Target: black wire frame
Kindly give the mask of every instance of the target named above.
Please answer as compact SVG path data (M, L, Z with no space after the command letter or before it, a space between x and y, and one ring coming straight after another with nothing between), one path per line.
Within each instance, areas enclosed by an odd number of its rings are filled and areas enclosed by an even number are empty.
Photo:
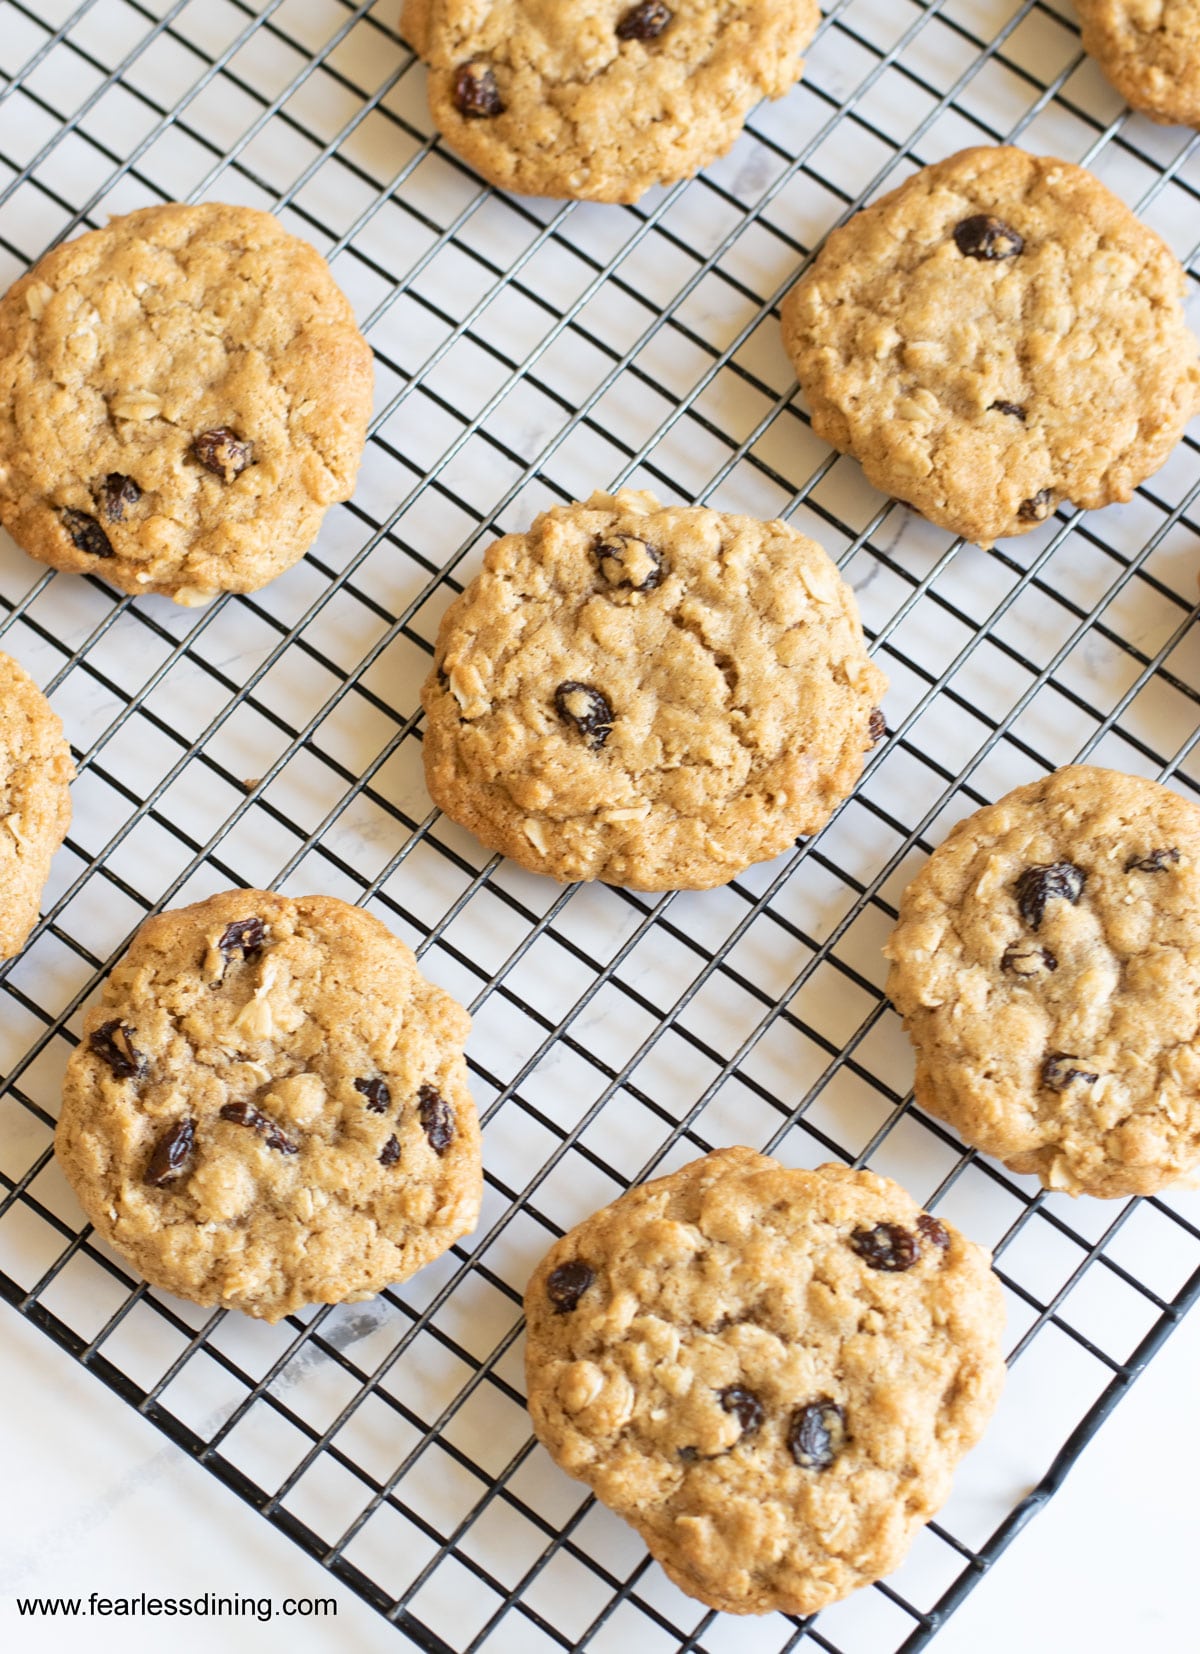
M227 33L210 52L198 44L189 0L84 0L47 25L24 0L4 0L3 19L26 44L0 96L53 134L16 159L0 148L0 253L17 273L41 248L23 242L46 208L58 239L95 222L102 201L163 198L153 146L172 130L190 146L194 197L220 184L273 206L376 295L365 324L387 392L371 442L409 486L398 507L356 501L346 511L360 542L346 555L324 537L305 562L311 578L281 616L270 590L168 620L87 580L88 621L74 648L59 641L55 601L68 577L25 571L25 587L0 593L0 633L60 657L46 687L67 688L72 674L114 711L76 763L126 813L102 844L70 835L61 876L31 945L66 951L74 964L72 989L48 1011L19 959L0 969L8 1009L32 1029L0 1093L45 1140L53 1127L38 1066L68 1049L79 1009L126 942L90 948L71 911L92 882L133 921L177 899L194 878L243 885L249 819L296 842L270 882L283 885L317 853L324 873L459 975L477 1016L496 1003L527 1027L530 1044L507 1074L472 1058L486 1126L514 1103L550 1146L524 1185L490 1165L484 1223L420 1289L381 1295L399 1334L371 1367L333 1309L290 1319L260 1371L230 1353L226 1315L198 1315L139 1284L39 1183L52 1166L46 1140L19 1173L0 1163L0 1214L34 1217L54 1241L33 1281L0 1270L0 1295L427 1651L451 1649L414 1600L449 1556L496 1605L461 1648L479 1649L509 1613L550 1646L587 1648L629 1603L681 1650L703 1649L712 1614L681 1625L661 1606L645 1559L620 1572L590 1542L591 1499L552 1521L521 1488L531 1442L486 1473L454 1434L473 1396L524 1406L510 1361L519 1336L519 1291L489 1254L515 1215L532 1216L544 1241L561 1230L545 1192L567 1161L619 1187L714 1146L705 1111L730 1080L758 1108L768 1151L800 1129L813 1154L872 1164L910 1127L942 1157L926 1204L951 1203L968 1177L1010 1203L994 1244L1001 1278L1025 1316L1012 1361L1053 1328L1107 1375L1032 1491L978 1544L931 1523L956 1571L922 1608L885 1581L871 1590L896 1613L894 1649L920 1649L1057 1487L1092 1435L1200 1294L1200 1232L1168 1198L1129 1203L1084 1219L969 1153L881 1073L871 1045L891 1013L849 941L864 915L893 919L897 875L940 836L937 823L951 797L967 809L989 798L986 762L1002 747L1044 770L1054 762L1020 724L1044 688L1087 729L1078 757L1114 739L1135 765L1189 790L1200 692L1179 652L1197 614L1161 560L1174 536L1197 537L1195 443L1185 438L1182 465L1142 487L1137 544L1110 543L1088 519L1065 513L1024 542L988 554L1007 585L976 614L942 582L959 546L923 541L924 574L889 541L902 515L887 501L856 517L838 509L837 459L824 452L798 481L764 442L776 425L804 434L794 384L774 379L751 348L812 246L771 212L796 179L819 183L830 204L821 231L944 147L937 123L952 116L969 142L1019 139L1050 113L1069 121L1084 160L1113 156L1139 178L1139 208L1200 202L1193 140L1172 142L1131 121L1086 78L1069 20L1048 4L917 0L882 38L869 9L835 0L805 87L805 139L784 136L768 109L751 120L762 176L750 204L722 168L619 215L624 239L598 251L565 204L507 203L526 239L504 265L480 229L496 199L433 142L419 105L420 74L393 27L395 6L348 0L226 0ZM734 881L715 944L677 898L610 893L626 922L607 959L578 941L569 891L538 894L387 782L389 764L418 750L420 715L397 713L373 670L398 645L417 666L429 659L435 600L460 589L480 542L527 517L527 500L571 497L553 463L578 430L610 456L613 486L635 477L678 497L708 499L747 465L862 578L867 562L901 593L871 639L909 696L849 813L888 837L888 853L859 874L820 835L771 870ZM405 1589L391 1594L348 1554L377 1511L399 1512L430 1554ZM1134 1296L1151 1321L1120 1356L1073 1320L1071 1293L1096 1271ZM257 1406L286 1422L301 1443L298 1460L272 1490L235 1461L229 1439ZM405 1475L432 1443L480 1490L456 1522L440 1525L405 1500ZM535 1600L539 1580L560 1556L589 1571L610 1594L583 1631L566 1631ZM362 1505L333 1541L284 1503L319 1462L352 1477ZM1172 1292L1121 1262L1120 1241L1146 1212L1196 1251ZM570 1127L526 1090L550 1050L587 1060L604 1084ZM794 1106L754 1072L755 1056L777 1025L809 1042L824 1064ZM386 1380L427 1339L467 1374L440 1410L407 1405ZM669 1034L711 1073L681 1114L638 1080L637 1067ZM243 1392L219 1424L197 1429L165 1397L198 1355ZM539 1537L529 1566L504 1579L464 1541L495 1503ZM652 1155L617 1166L588 1132L616 1097L632 1098L659 1130ZM391 437L393 415L416 393L458 429L432 464L417 468ZM341 1434L372 1400L411 1442L399 1464L377 1472L349 1452ZM882 1097L884 1114L849 1145L832 1130L819 1100L840 1073ZM54 1308L56 1287L83 1260L111 1284L119 1302L86 1332ZM329 832L355 807L378 813L401 844L366 877ZM477 1282L507 1308L506 1328L482 1354L438 1318ZM936 781L919 821L898 818L870 782L889 758L918 761ZM346 1400L317 1426L278 1384L309 1355L343 1379ZM621 971L653 939L687 955L695 972L666 1005ZM1126 685L1101 712L1066 670L1080 640L1098 641L1122 660ZM552 436L525 452L491 416L519 383L558 410ZM534 951L548 941L582 976L584 987L558 1016L524 986ZM117 1357L122 1332L144 1311L173 1336L173 1358L146 1384ZM398 280L364 235L376 215L399 204L427 243ZM148 897L121 856L143 822L172 838L182 862ZM980 737L957 770L926 752L918 723L937 703L974 722ZM487 360L495 388L467 415L438 386L438 371L465 342ZM297 758L314 759L336 789L302 828L271 787ZM1051 1290L1033 1290L1007 1262L1034 1227L1068 1246L1071 1262ZM484 894L523 934L489 966L453 928ZM867 1007L842 1038L795 1008L823 969ZM194 762L228 806L206 838L173 815L169 792ZM1023 691L993 715L955 680L986 642ZM406 513L426 495L464 526L465 539L440 565L406 532ZM736 951L764 921L802 960L791 980L766 989ZM586 1018L611 990L648 1031L611 1058L591 1047ZM483 318L501 292L540 313L543 332L523 356L500 347ZM754 1006L745 1034L722 1042L687 1016L714 982ZM156 694L179 672L204 672L220 707L190 733ZM787 281L761 292L730 257L760 228L788 250ZM327 732L341 706L390 726L368 763L345 763ZM290 658L331 688L303 721L281 712L271 673ZM270 733L259 775L247 781L213 742L244 713ZM309 203L308 189L332 157L361 200L335 233ZM434 859L455 874L455 895L433 921L393 876ZM623 382L662 406L641 443L616 433L601 404ZM456 313L422 277L449 248L472 263L478 297ZM345 656L315 637L311 623L343 597L368 621L368 641ZM846 895L830 923L808 926L785 899L797 868ZM258 664L240 677L205 650L230 613L256 630ZM551 348L563 337L596 355L596 380L578 405L557 386ZM414 302L436 344L417 367L403 362L385 324L399 301ZM628 274L632 252L651 245L688 269L666 296L649 297ZM150 785L140 789L113 753L133 722L168 753ZM454 463L484 443L507 481L482 508L456 482ZM671 390L644 362L662 331L702 362L686 391ZM1005 625L1026 601L1055 605L1062 632L1039 656ZM1137 712L1147 687L1184 705L1186 734L1165 749ZM963 644L932 668L904 631L923 604ZM174 103L162 102L141 67L156 48L187 54L191 77ZM744 319L714 343L688 307L710 280ZM116 89L139 110L144 129L122 150L93 118ZM823 147L833 133L856 142L881 165L839 187ZM356 157L355 139L382 122L403 162L383 181ZM90 89L66 118L55 107L44 76L64 52ZM256 142L278 129L309 158L281 189ZM1082 544L1108 571L1103 591L1070 589L1059 552ZM378 590L371 557L382 548L415 570L403 607ZM676 428L725 453L693 487L670 440ZM1118 605L1136 591L1163 615L1151 649L1129 635ZM543 250L569 255L580 277L565 302L538 289ZM1018 91L1018 119L1000 125L971 94L989 74ZM840 1648L826 1615L784 1624L779 1647ZM603 292L634 308L639 322L615 345L588 309ZM676 213L698 190L701 209L729 227L697 252ZM237 136L218 142L203 100L214 86L244 108ZM1032 69L1028 30L1069 38L1056 75ZM731 436L707 393L733 385L755 410ZM456 187L441 216L415 184L433 156ZM105 640L139 637L152 668L129 676ZM241 55L265 42L282 66L268 94ZM898 83L925 113L896 138L889 97ZM342 120L326 127L302 100L316 74ZM90 159L66 183L53 163L68 143ZM94 24L120 18L112 46ZM924 49L936 34L949 69ZM823 80L818 62L851 66Z

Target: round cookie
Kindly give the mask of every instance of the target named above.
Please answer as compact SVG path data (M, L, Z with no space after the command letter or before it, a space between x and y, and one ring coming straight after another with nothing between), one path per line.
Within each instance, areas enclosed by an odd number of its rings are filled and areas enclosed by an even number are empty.
M71 820L69 785L75 772L61 721L35 683L11 657L0 653L0 960L19 953L36 921L52 858L64 839Z
M1001 147L966 150L920 172L832 233L814 264L787 296L782 309L784 339L812 412L813 429L837 448L857 457L872 485L907 502L936 524L981 545L1028 531L1066 501L1091 509L1129 499L1135 487L1163 464L1200 402L1198 347L1184 320L1184 272L1166 244L1091 174L1069 163Z
M272 1322L306 1304L358 1301L410 1276L475 1227L481 1196L480 1138L462 1051L470 1020L459 1004L421 977L411 951L377 919L337 899L238 890L147 920L110 976L68 1064L55 1151L93 1226L154 1284L201 1304L234 1307Z
M919 1207L897 1183L838 1166L794 1171L745 1147L710 1154L669 1176L635 1188L561 1239L534 1273L526 1292L528 1400L534 1429L557 1463L635 1527L673 1582L714 1609L735 1613L813 1613L897 1567L916 1533L946 1499L958 1459L978 1440L1002 1388L1003 1299L986 1253Z
M1082 23L1083 45L1127 102L1156 122L1200 125L1200 0L1076 0Z
M892 963L887 990L916 1047L916 1100L970 1142L1051 1188L1106 1197L1149 1194L1178 1179L1200 1161L1200 807L1150 781L1091 766L1070 766L1017 790L959 823L902 895L898 924L884 951Z
M861 774L864 754L884 730L878 704L887 682L866 653L854 598L821 548L786 525L696 508L663 508L650 494L625 491L554 509L488 548L483 570L445 614L422 700L429 718L423 747L427 782L436 804L490 848L561 881L598 879L635 889L704 888L727 882L753 862L772 857L821 827Z
M450 146L490 183L516 193L615 202L635 202L650 186L683 180L731 148L755 103L784 95L801 75L802 55L820 20L817 0L675 0L671 5L595 0L585 8L536 0L406 0L401 26L406 37L429 66L428 89L432 119Z
M52 250L0 300L0 520L27 553L56 568L95 573L127 593L163 593L184 604L202 603L222 591L252 592L292 565L315 539L327 506L351 496L372 404L372 354L323 258L269 215L243 207L166 205L132 213Z

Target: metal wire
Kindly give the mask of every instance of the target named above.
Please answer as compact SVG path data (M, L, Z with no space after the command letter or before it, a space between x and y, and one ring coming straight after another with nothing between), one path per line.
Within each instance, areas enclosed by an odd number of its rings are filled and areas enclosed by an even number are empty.
M0 277L111 212L168 198L233 199L271 208L330 256L375 348L380 394L360 488L301 565L263 591L190 614L117 596L100 581L52 574L0 546L0 632L63 712L77 758L76 817L29 948L0 969L0 1293L426 1650L643 1647L917 1650L1045 1500L1200 1290L1200 1211L1189 1196L1076 1206L969 1154L895 1082L910 1060L882 991L879 946L911 868L959 814L1058 763L1089 756L1197 791L1196 448L1192 437L1127 508L1058 518L988 554L960 545L879 496L813 437L777 338L777 303L830 228L912 169L968 142L1019 140L1087 162L1171 238L1194 280L1200 249L1200 140L1130 118L1081 53L1071 16L1037 0L838 0L827 9L804 82L783 104L758 110L730 159L629 209L497 197L431 139L419 68L395 31L396 0L87 0L75 5L0 1ZM832 1157L890 1172L994 1249L1010 1302L1012 1367L1055 1379L1021 1386L900 1573L812 1621L724 1622L673 1590L618 1521L551 1468L529 1438L519 1370L521 1286L549 1239L627 1185L719 1144L747 1140L803 1165ZM472 573L481 546L550 503L628 481L682 499L791 518L827 544L858 591L872 645L891 676L888 740L831 827L784 858L701 897L555 888L499 862L430 808L420 780L418 691L442 607ZM196 1310L136 1282L79 1219L50 1155L59 1077L84 1005L147 912L233 884L328 891L368 905L420 950L427 970L473 1009L472 1077L485 1125L487 1191L481 1229L437 1265L369 1305L321 1310L271 1329Z

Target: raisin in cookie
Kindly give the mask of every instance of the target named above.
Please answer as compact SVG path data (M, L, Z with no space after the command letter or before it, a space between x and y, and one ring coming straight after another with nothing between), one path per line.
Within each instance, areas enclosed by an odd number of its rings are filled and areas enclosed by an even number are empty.
M1200 124L1200 0L1075 0L1083 23L1083 46L1096 59L1106 76L1132 107L1161 123Z
M68 1065L55 1150L95 1229L155 1284L201 1304L231 1306L272 1322L308 1303L357 1301L409 1276L475 1227L481 1195L480 1142L461 1049L470 1025L465 1010L420 975L411 951L375 918L338 900L242 890L148 920L111 976Z
M554 509L489 548L483 570L445 615L423 701L428 717L423 754L430 793L443 810L494 850L561 881L598 879L636 889L704 888L719 884L820 828L855 783L883 720L877 709L886 681L866 654L854 598L821 548L786 525L696 508L664 508L649 494L625 491Z
M36 920L52 857L64 839L71 819L69 785L75 774L61 721L37 686L13 659L0 653L0 960L18 954Z
M732 1147L631 1191L565 1235L538 1268L526 1290L528 1403L536 1432L558 1464L633 1524L674 1583L712 1608L734 1613L814 1612L897 1567L918 1529L946 1499L956 1463L981 1435L1003 1383L1001 1290L984 1252L918 1206L890 1180L836 1166L794 1171L747 1148Z
M1001 147L967 150L919 172L831 235L814 264L783 302L784 339L821 436L858 459L872 485L912 505L933 522L982 545L1029 530L1065 502L1092 509L1129 498L1137 485L1162 465L1200 403L1200 361L1183 313L1184 272L1165 243L1087 171L1071 164Z
M264 213L241 207L166 205L133 213L51 251L0 300L0 520L24 550L52 567L96 573L127 593L164 593L187 605L225 591L252 592L293 564L315 538L327 506L348 498L355 482L372 401L372 355L322 257Z
M916 1098L921 1106L948 1121L969 1142L1053 1189L1111 1197L1153 1193L1200 1162L1200 807L1150 781L1090 766L1070 766L1016 791L959 823L903 894L897 926L885 950L892 963L887 989L917 1049Z
M598 0L584 8L557 0L406 0L402 23L406 37L429 65L428 90L432 118L448 143L489 182L516 193L616 202L634 202L651 186L685 179L732 147L750 110L762 97L782 97L800 76L805 49L820 19L816 0L677 0L672 4L630 4L630 0Z

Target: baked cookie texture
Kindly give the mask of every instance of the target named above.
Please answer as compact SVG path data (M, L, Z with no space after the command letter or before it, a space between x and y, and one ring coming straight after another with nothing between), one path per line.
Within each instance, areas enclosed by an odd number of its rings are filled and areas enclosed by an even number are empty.
M10 656L0 653L0 960L19 953L35 923L53 855L63 842L71 820L69 784L76 774L60 719L29 675Z
M1090 509L1129 499L1134 488L1163 464L1200 402L1200 360L1182 308L1185 274L1167 245L1089 172L1068 163L1000 146L967 150L920 171L832 234L813 265L786 297L782 310L784 338L820 436L859 460L870 483L910 504L934 523L983 546L1028 531L1066 501Z
M1200 0L1075 0L1082 23L1083 46L1096 59L1106 76L1131 106L1159 123L1200 125Z
M315 538L326 509L353 492L372 403L372 354L323 258L267 214L240 206L166 205L135 212L52 250L0 299L0 520L27 553L56 568L95 573L127 593L162 593L184 604L200 604L222 591L251 592L294 564Z
M584 8L569 0L406 0L400 28L429 67L428 92L433 121L446 140L486 181L515 193L631 203L652 186L683 180L732 148L751 109L764 97L781 98L797 80L820 14L816 0L677 0L672 4L630 4L630 0L594 0Z
M422 699L428 718L424 741L426 779L435 803L489 847L560 881L598 879L636 889L705 888L724 882L820 828L860 776L865 753L882 732L883 675L867 656L854 598L822 548L786 525L694 507L663 507L650 494L624 491L549 510L524 534L508 535L489 547L482 571L445 614Z
M949 1122L967 1141L1054 1189L1106 1197L1150 1194L1178 1179L1200 1162L1200 807L1151 781L1091 766L1070 766L1017 790L959 823L905 891L886 955L892 961L887 990L916 1047L916 1098L921 1107Z
M528 1402L535 1431L559 1465L635 1527L674 1583L711 1607L731 1613L813 1613L897 1567L917 1531L948 1496L953 1467L980 1436L1003 1385L1003 1295L984 1251L920 1209L903 1188L884 1178L834 1165L795 1171L749 1149L731 1147L631 1191L563 1236L536 1270L526 1291Z
M377 919L337 899L237 890L147 920L110 976L68 1064L55 1151L92 1225L154 1284L204 1305L228 1306L272 1322L306 1304L358 1301L405 1279L475 1227L481 1196L480 1137L462 1052L470 1020L459 1004L421 977L411 951Z

